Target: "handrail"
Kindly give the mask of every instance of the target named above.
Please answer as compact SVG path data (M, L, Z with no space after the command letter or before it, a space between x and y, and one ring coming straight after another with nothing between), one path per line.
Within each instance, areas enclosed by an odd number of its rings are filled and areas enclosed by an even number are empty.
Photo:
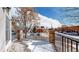
M55 32L55 35L60 36L62 38L58 41L62 44L60 44L61 50L63 52L70 52L68 51L75 52L73 51L78 52L79 51L78 46L79 48L79 37L78 36L74 36L62 33L58 32ZM55 41L55 46L56 44L56 39ZM75 49L74 50L74 45L75 45ZM58 37L57 39L59 39ZM59 45L58 43L57 45ZM75 41L75 44L74 43Z
M74 36L62 33L56 32L55 33L55 34L66 37L78 42L79 42L79 36Z

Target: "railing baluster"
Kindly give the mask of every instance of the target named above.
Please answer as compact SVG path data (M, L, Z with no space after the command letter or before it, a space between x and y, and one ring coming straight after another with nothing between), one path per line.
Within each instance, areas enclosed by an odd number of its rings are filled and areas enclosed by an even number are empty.
M76 52L78 52L78 42L76 42Z
M66 36L64 39L65 49L64 47L66 53Z
M71 51L72 53L73 49L72 45L73 43L71 39Z
M65 51L70 52L68 51L74 52L74 44L75 46L74 42L76 42L76 49L75 49L77 53L78 51L78 45L79 43L78 38L73 36L61 33L56 32L56 34L60 36L61 38L62 36L61 43L61 47L60 45L62 52L67 52Z
M69 40L67 38L67 52L69 52Z
M62 38L62 52L64 52L63 45L63 35Z

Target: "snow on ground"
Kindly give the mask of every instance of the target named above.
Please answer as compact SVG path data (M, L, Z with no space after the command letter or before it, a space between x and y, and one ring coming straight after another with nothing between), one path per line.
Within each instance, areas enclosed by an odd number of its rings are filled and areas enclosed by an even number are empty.
M40 39L35 38L37 37L32 36L33 37L29 36L31 37L27 39L29 40L24 39L20 41L15 40L14 42L13 40L13 42L7 50L9 52L54 52L55 50L54 51L54 46L50 43L49 42L47 37L47 39L44 37L39 37L41 38L38 37Z
M9 52L31 52L31 50L27 47L29 46L21 41L17 41L17 40L11 43L11 44L6 51Z
M9 48L6 50L9 52L54 52L55 51L53 46L51 46L53 45L48 42L49 41L45 42L47 41L37 40L34 40L30 41L19 41L13 42Z
M32 52L54 52L55 51L53 46L51 46L53 45L48 42L40 40L33 40L31 46L32 44L31 48L32 46Z

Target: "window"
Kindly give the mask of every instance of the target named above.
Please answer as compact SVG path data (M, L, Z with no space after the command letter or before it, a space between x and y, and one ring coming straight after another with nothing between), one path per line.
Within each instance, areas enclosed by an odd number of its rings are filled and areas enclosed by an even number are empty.
M10 21L7 15L6 18L6 45L10 39Z

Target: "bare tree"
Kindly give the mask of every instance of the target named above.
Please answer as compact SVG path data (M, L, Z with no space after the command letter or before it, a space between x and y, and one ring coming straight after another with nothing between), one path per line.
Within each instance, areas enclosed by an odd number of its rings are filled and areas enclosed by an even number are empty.
M38 14L34 11L34 8L30 7L19 7L21 8L17 8L17 10L20 16L21 16L20 20L23 24L25 32L24 31L25 35L25 39L27 34L27 32L37 23L39 16L38 18Z

